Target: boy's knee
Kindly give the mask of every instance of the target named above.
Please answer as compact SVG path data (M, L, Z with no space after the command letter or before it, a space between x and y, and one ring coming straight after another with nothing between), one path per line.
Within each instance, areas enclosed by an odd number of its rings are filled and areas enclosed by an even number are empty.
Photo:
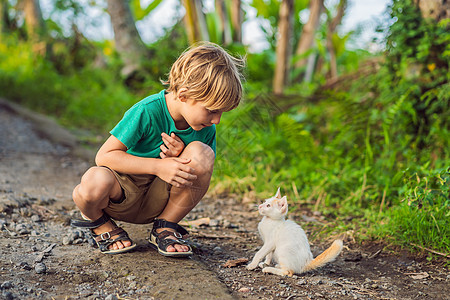
M114 184L114 176L109 170L102 167L92 167L82 176L80 185L77 186L74 191L74 196L80 197L86 201L92 200L96 200L105 197L109 192Z
M211 174L214 166L215 154L211 147L199 141L195 141L188 144L182 153L182 157L190 158L192 166L196 171L199 175L207 173L207 174Z

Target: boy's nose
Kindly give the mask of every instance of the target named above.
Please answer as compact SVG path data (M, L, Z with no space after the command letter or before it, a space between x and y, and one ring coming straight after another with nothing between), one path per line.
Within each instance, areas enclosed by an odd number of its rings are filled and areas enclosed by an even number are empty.
M211 123L216 124L216 125L220 123L221 115L222 117L222 112L214 114L213 119L212 117Z

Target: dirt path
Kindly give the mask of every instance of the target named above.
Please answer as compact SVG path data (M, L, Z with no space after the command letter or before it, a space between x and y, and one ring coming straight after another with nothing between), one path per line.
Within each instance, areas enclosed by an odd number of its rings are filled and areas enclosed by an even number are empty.
M146 242L148 226L122 224L139 246L134 252L113 256L103 255L90 246L84 232L72 228L67 224L76 211L71 199L72 190L79 180L81 175L90 165L87 161L72 156L70 149L60 145L56 145L35 133L36 124L25 120L0 104L0 299L246 299L450 299L450 276L443 264L432 264L418 257L392 255L380 245L372 244L362 247L346 241L346 248L341 256L333 263L319 270L288 278L248 271L242 265L230 268L224 267L226 261L241 258L251 258L261 243L255 231L259 218L252 204L242 204L239 197L207 198L187 217L191 220L209 218L203 226L191 228L191 238L196 247L196 255L190 259L171 259L160 256ZM328 240L311 246L316 256L327 246ZM304 223L301 213L290 217Z

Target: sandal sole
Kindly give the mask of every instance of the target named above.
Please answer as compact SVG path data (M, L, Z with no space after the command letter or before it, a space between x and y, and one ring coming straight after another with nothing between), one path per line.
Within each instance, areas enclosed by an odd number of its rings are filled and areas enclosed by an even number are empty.
M112 255L116 254L125 253L130 251L136 247L137 245L138 244L133 244L130 246L125 248L113 250L103 251L104 252L100 251L102 254L107 254Z
M158 253L164 256L169 257L180 257L178 258L184 257L188 257L192 255L193 255L193 253L192 251L184 252L167 252L162 250L158 247L156 243L154 243L150 238L149 240L150 246L154 249L158 251Z

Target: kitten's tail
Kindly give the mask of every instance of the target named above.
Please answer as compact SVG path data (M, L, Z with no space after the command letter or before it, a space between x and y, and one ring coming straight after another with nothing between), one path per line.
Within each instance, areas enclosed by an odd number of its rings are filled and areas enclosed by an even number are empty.
M343 246L343 241L338 239L333 242L331 246L322 253L312 260L309 264L304 267L303 272L309 271L323 266L328 263L333 261L339 255L342 250Z

